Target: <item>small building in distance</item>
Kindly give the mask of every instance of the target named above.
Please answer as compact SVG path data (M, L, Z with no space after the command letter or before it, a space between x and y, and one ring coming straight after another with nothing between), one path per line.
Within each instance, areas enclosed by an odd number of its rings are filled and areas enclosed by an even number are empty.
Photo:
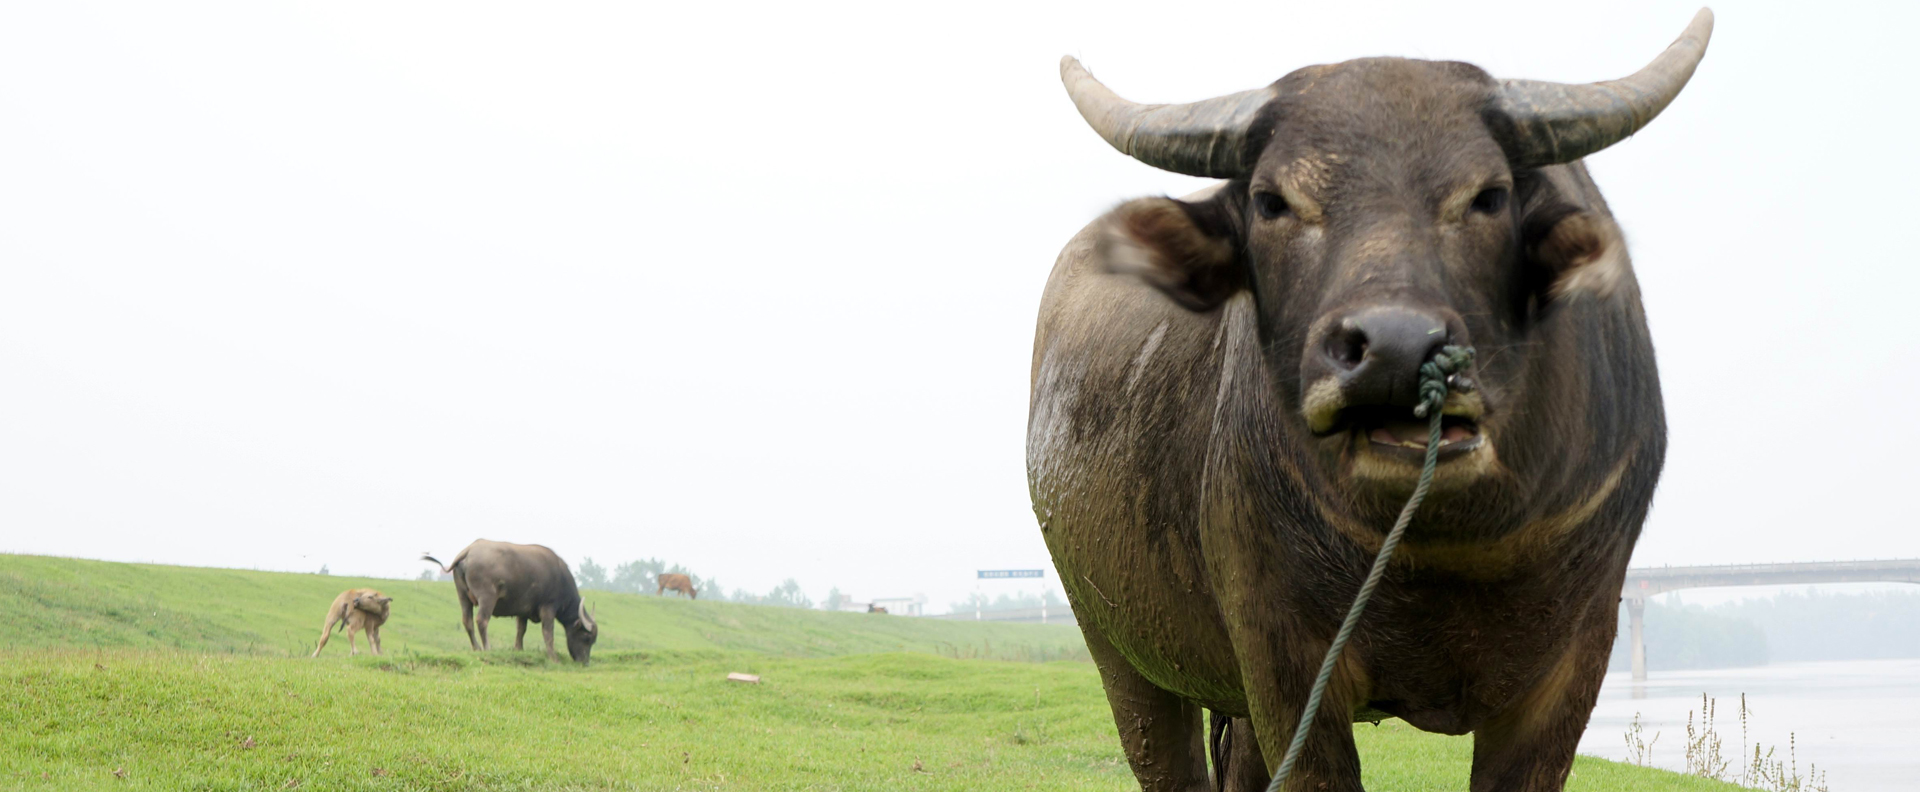
M927 600L925 594L917 594L910 597L876 598L870 605L885 609L890 615L923 616L923 607Z

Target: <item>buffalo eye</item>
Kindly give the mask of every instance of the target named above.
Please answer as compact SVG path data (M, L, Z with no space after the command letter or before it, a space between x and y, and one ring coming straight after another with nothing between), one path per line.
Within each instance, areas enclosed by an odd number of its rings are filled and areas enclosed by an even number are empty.
M1276 193L1268 192L1259 192L1254 195L1254 202L1256 210L1263 219L1271 220L1291 214L1291 209L1282 196Z
M1490 188L1482 191L1475 196L1471 205L1471 210L1478 213L1487 214L1493 214L1501 211L1506 207L1510 191L1504 188Z

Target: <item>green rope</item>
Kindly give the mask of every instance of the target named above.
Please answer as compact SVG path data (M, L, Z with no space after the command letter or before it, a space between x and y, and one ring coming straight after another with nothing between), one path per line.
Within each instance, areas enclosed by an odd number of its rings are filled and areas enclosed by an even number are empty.
M1332 673L1367 604L1378 585L1412 517L1427 494L1436 468L1442 433L1442 408L1450 388L1466 391L1473 387L1466 379L1455 375L1466 370L1474 355L1471 347L1447 346L1420 367L1419 402L1414 409L1415 416L1429 418L1430 429L1424 464L1414 491L1381 546L1366 579L1356 596L1325 656L1284 758L1268 788L1268 792L1280 792L1291 773L1304 746Z

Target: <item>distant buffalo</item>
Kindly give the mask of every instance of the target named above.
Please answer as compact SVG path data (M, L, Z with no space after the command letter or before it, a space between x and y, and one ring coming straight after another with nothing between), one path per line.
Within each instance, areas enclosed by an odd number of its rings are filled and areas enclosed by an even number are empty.
M557 661L553 631L556 621L564 626L569 657L585 666L597 637L597 625L583 603L573 576L567 564L547 547L481 540L475 541L457 555L451 564L444 564L428 554L420 557L441 566L443 573L452 574L463 610L463 622L474 650L490 649L487 628L491 616L510 616L518 618L515 649L522 649L528 619L540 621L548 659Z
M886 607L870 604L867 613L885 614L890 613Z
M697 592L688 575L675 573L664 573L657 576L658 587L655 595L659 595L668 589L684 593L689 599L697 599Z
M338 595L328 610L318 644L311 656L318 657L337 625L344 622L350 645L350 656L357 655L356 631L366 632L372 654L382 655L379 630L389 616L389 604L393 599L373 589L362 588L347 590Z

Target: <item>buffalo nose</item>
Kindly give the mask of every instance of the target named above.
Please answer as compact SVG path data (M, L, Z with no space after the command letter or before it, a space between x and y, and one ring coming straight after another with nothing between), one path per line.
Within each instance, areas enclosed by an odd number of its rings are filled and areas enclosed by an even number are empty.
M1418 403L1419 368L1451 340L1450 323L1436 314L1403 307L1380 307L1357 312L1333 323L1321 348L1324 363L1338 380L1347 404L1412 406Z

